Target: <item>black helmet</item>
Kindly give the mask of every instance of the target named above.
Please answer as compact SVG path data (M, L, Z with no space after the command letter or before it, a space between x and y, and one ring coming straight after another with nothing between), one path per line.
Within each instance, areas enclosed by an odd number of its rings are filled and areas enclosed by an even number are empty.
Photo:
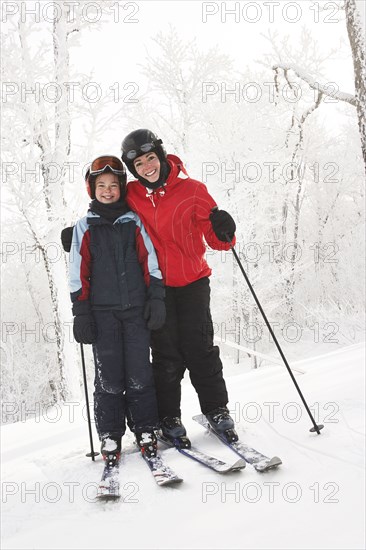
M163 142L151 131L147 129L139 129L132 132L125 137L122 142L122 158L128 169L144 186L156 189L164 184L170 170L167 160L166 152L163 146ZM152 184L137 174L134 165L134 160L139 157L150 152L154 152L159 159L161 166L159 180Z

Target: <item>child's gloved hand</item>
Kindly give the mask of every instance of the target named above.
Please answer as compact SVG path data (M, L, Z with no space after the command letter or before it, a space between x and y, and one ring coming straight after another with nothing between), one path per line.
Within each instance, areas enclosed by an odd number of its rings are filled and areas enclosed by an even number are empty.
M145 306L144 315L144 319L147 320L147 325L150 330L156 330L162 328L165 322L166 314L166 309L164 299L154 298L148 300Z
M75 339L78 343L87 344L92 344L96 342L97 338L97 330L95 322L92 313L89 301L85 300L74 302L73 307L74 320L73 331Z
M156 330L162 328L165 322L166 314L166 309L164 300L165 296L165 288L162 280L150 275L150 285L147 292L147 300L144 311L144 319L147 320L147 325L150 330Z
M69 227L65 228L61 231L61 239L62 245L65 251L66 252L70 252L73 234L74 225Z
M222 241L227 242L227 236L232 240L234 236L236 228L235 222L230 214L223 210L219 210L216 206L210 215L210 219L212 226L214 232L217 238Z

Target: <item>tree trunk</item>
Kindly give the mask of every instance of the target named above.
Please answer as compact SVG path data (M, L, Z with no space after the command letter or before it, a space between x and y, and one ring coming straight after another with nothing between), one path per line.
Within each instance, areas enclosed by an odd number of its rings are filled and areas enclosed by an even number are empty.
M293 308L294 304L294 297L296 277L296 273L295 269L297 260L297 256L299 248L298 241L300 221L301 202L302 188L302 175L298 174L299 179L295 203L294 210L295 210L294 215L295 215L293 235L293 250L291 256L291 265L290 272L289 276L287 280L286 299L287 311L289 316L292 321L294 317L294 312Z
M56 354L59 376L57 383L57 398L63 400L78 399L80 391L79 374L75 367L77 362L76 349L70 337L72 333L70 325L71 312L66 267L61 251L60 232L64 225L62 214L65 204L63 193L65 181L64 169L70 153L70 133L71 123L68 106L68 94L62 94L60 101L56 103L54 114L49 114L43 100L33 110L29 109L28 119L33 135L33 142L39 149L39 159L43 180L43 190L44 208L40 213L41 218L34 221L30 219L26 211L21 212L27 222L36 245L41 252L48 283L55 334ZM64 82L70 82L69 72L68 37L66 25L66 11L54 24L52 37L54 48L54 80L62 86ZM29 83L33 82L31 51L27 43L27 29L24 22L19 21L19 35L25 72ZM50 178L49 165L57 166L59 178ZM57 256L54 260L49 258L48 250L57 251ZM54 134L50 130L50 120L54 120L55 128ZM40 224L42 216L46 216L46 224ZM54 143L50 139L54 135Z
M62 255L57 262L53 262L48 265L50 281L50 286L55 323L55 328L57 339L57 353L60 370L60 388L63 399L79 397L79 379L75 365L77 361L75 347L71 341L72 330L69 321L71 319L67 271ZM56 103L55 116L55 144L53 156L53 160L60 169L60 181L53 183L50 197L51 207L51 218L53 222L50 226L47 236L49 242L59 244L60 232L64 225L64 218L60 214L66 205L64 197L65 177L65 167L70 155L71 145L70 141L71 125L68 98L67 94L63 94L61 100ZM54 22L53 34L55 81L60 84L70 81L67 22L65 8L63 7L63 16Z
M345 0L345 9L348 35L352 53L354 69L356 105L361 142L362 151L366 170L366 75L365 52L365 47L364 30L360 19L360 15L356 4L356 0Z

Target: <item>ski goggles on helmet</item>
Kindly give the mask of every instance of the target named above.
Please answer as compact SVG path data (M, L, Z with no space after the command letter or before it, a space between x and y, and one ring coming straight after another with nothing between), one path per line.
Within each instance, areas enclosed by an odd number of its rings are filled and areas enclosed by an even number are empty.
M133 160L142 155L152 151L156 149L157 145L158 145L162 144L162 140L160 139L153 142L146 143L141 145L138 149L132 149L125 153L125 157L129 160Z
M102 174L105 170L109 169L113 174L120 175L125 175L125 169L123 164L121 160L114 156L101 156L91 162L89 176L96 176Z

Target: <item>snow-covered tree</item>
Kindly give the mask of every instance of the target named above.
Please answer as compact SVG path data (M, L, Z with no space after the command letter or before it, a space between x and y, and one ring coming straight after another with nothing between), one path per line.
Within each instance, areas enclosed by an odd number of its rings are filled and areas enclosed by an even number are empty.
M25 276L37 317L28 317L28 322L36 322L42 308L46 319L51 314L54 331L54 345L57 367L57 371L52 371L52 401L62 400L79 395L79 376L75 367L76 357L70 331L70 305L65 299L68 293L66 263L60 247L60 230L64 227L65 197L65 183L69 175L67 167L70 160L71 142L71 116L68 96L63 88L63 83L70 82L70 42L79 29L78 24L67 23L67 7L60 5L64 15L54 20L48 37L37 40L37 24L25 21L21 16L9 23L9 32L4 36L3 53L8 52L3 74L19 91L21 98L9 96L5 107L10 123L5 132L4 160L15 170L8 170L6 181L6 196L8 200L8 213L22 229L14 232L15 242L21 235L29 252L34 252L37 265L32 264L32 254L23 259ZM56 93L63 90L56 100L46 93L52 86ZM31 276L32 269L36 270L39 277L38 281ZM48 295L47 305L39 303ZM46 43L51 40L52 48ZM41 56L40 52L48 52Z
M306 67L297 65L291 60L292 54L288 55L287 60L283 53L281 53L282 59L285 57L284 61L280 60L272 66L276 74L275 79L277 84L279 72L282 70L286 79L293 73L301 80L306 83L309 87L317 92L316 108L320 104L325 97L329 96L340 102L345 102L356 107L358 119L358 123L363 157L366 171L366 70L365 47L365 38L364 7L356 0L344 0L343 4L339 6L339 10L344 9L345 13L346 25L352 56L355 82L355 95L340 91L335 91L331 86L322 84L317 81L320 75L315 72L311 73ZM302 132L303 125L305 119L298 123ZM360 10L364 13L361 15Z

